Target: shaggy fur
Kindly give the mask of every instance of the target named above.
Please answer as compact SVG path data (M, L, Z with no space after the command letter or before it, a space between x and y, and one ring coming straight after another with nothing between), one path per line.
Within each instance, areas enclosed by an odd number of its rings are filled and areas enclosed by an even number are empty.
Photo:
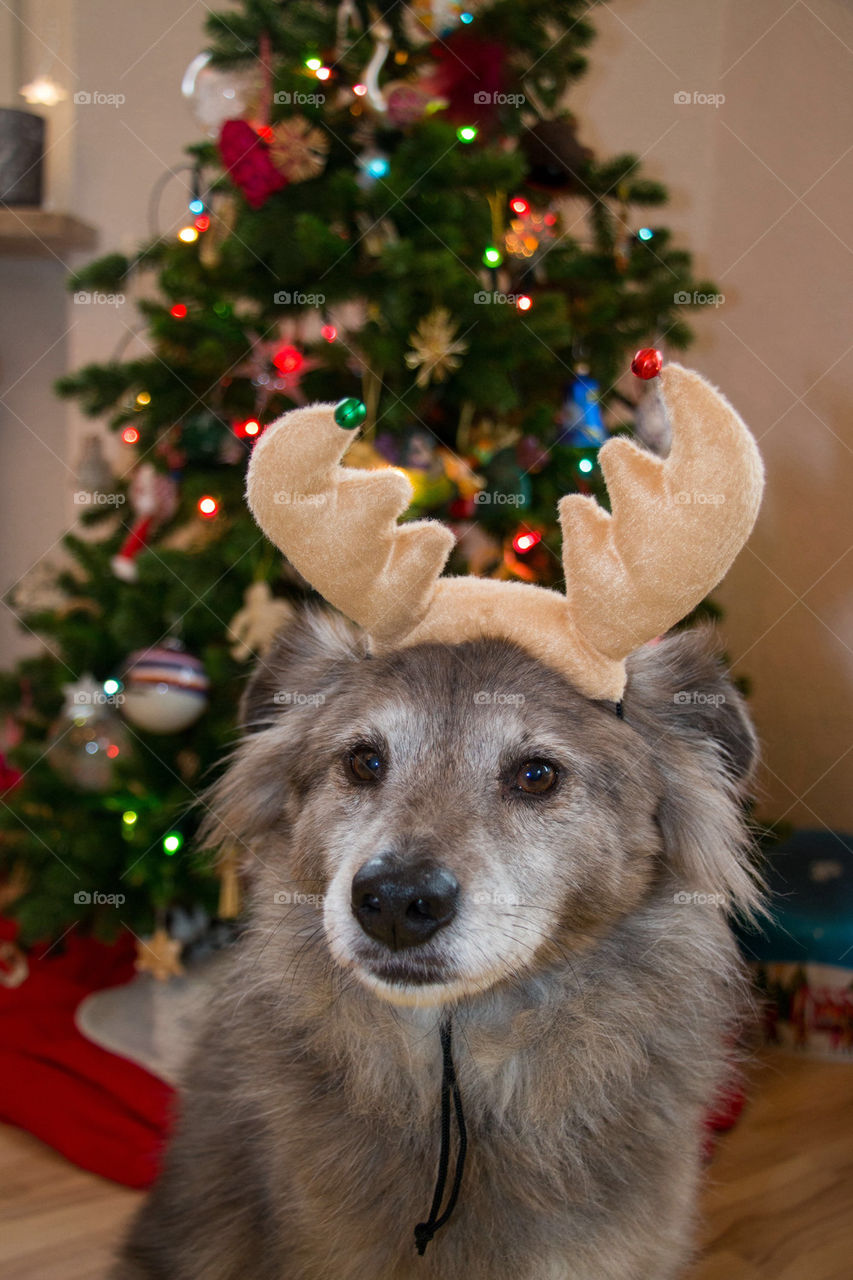
M684 632L631 657L622 720L612 704L589 702L557 674L505 639L416 646L370 659L361 635L339 618L308 614L285 632L250 684L243 709L247 732L214 796L210 835L247 851L252 920L187 1070L181 1121L162 1176L133 1224L114 1280L654 1280L674 1280L689 1256L704 1114L724 1076L724 1048L742 1005L741 967L724 912L755 907L757 893L745 859L739 796L756 750L743 704L711 653L708 635ZM363 933L349 906L352 876L367 860L386 850L437 859L462 885L458 916L422 946L394 954ZM459 1203L422 1258L414 1252L413 1227L427 1216L439 1160L440 1017L452 1010L455 1060L469 1133L469 1151ZM544 757L558 765L558 784L543 796L521 795L509 785L522 761ZM347 752L360 742L373 745L389 763L381 783L355 786L345 768Z

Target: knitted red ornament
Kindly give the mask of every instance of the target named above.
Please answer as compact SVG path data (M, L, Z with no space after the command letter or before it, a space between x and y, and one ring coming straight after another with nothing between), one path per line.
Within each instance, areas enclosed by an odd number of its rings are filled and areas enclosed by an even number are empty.
M271 160L268 146L247 121L240 119L226 121L222 126L218 144L223 163L235 185L239 188L253 209L261 209L271 194L288 185L288 179L276 169Z

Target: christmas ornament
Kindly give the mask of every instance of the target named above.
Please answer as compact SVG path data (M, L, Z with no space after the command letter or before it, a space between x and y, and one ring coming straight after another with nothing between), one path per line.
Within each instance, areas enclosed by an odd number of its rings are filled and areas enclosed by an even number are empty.
M432 379L437 382L444 381L450 372L459 367L461 361L458 357L468 351L467 343L455 337L457 327L446 308L439 306L420 321L415 332L408 338L414 349L405 356L407 367L419 370L415 379L417 387L426 387Z
M0 914L4 914L9 906L20 898L29 886L30 882L25 864L21 862L16 862L0 873Z
M211 65L211 54L203 51L193 59L185 71L181 85L181 93L189 105L194 118L210 138L216 138L224 122L239 116L253 116L258 107L263 85L263 78L257 63L253 62L243 67L218 67Z
M459 493L460 498L466 500L475 498L483 488L485 481L468 464L465 460L452 450L442 446L438 451L442 460L444 471Z
M334 52L335 61L339 61L343 55L354 41L354 36L364 31L364 25L355 0L341 0L336 17L336 38Z
M284 391L298 403L302 403L301 377L319 362L305 355L291 343L282 341L282 335L264 340L258 333L250 333L251 349L248 357L232 369L229 376L230 380L241 378L249 380L255 393L253 420L263 419L269 403L277 392ZM297 326L289 322L278 327L280 331L294 332ZM230 444L234 443L234 429L224 434L231 436Z
M294 116L278 122L272 126L272 138L269 145L270 159L277 170L291 183L299 183L318 176L324 170L331 140L326 132L302 116Z
M292 615L292 608L286 600L273 597L268 583L264 581L250 583L244 594L244 605L234 616L228 626L228 632L234 639L231 649L232 657L241 662L266 654L279 630Z
M464 3L460 0L412 0L403 7L403 26L407 39L415 45L434 40L456 29L462 13L474 13L480 0L475 0L471 3Z
M635 355L631 363L631 370L638 377L644 380L649 380L658 376L663 366L663 357L662 352L656 349L640 349Z
M530 435L519 440L516 445L516 458L519 466L523 472L534 475L542 471L549 462L549 451L537 437Z
M158 546L165 550L175 550L187 553L196 554L206 549L221 536L223 530L221 522L199 519L195 516L180 526L172 528L158 540Z
M260 209L272 194L286 186L288 180L275 166L271 160L269 146L245 120L231 119L223 123L218 142L220 155L232 181L242 192L251 208Z
M416 82L396 81L385 86L384 94L389 122L399 129L405 129L417 123L424 118L436 97Z
M405 442L402 455L402 468L411 482L413 493L411 505L414 509L430 510L448 503L455 495L455 487L446 472L443 458L433 439L426 431L416 428L409 433Z
M609 437L601 413L599 384L588 373L578 372L568 389L560 417L561 430L557 438L557 443L577 448L595 448L603 444Z
M490 132L495 129L503 106L517 98L519 104L525 102L520 86L516 86L510 78L507 46L497 41L483 39L481 35L465 30L463 26L438 44L433 52L437 67L429 83L435 94L444 101L447 118L463 125L476 125L481 131Z
M156 456L163 459L169 470L171 477L176 481L180 478L180 474L187 462L187 453L180 445L181 437L181 430L179 426L174 426L167 429L160 437L155 445L154 452Z
M172 478L157 471L151 463L141 463L134 471L128 491L129 500L135 519L119 551L110 561L115 576L130 584L138 580L138 568L135 562L138 555L147 545L155 528L171 519L174 515L178 504L177 485Z
M158 981L166 981L172 977L182 976L185 972L181 962L182 944L178 939L173 939L165 928L159 926L150 937L137 939L137 952L135 967L138 973L149 973Z
M233 437L228 424L222 417L208 409L201 409L184 417L179 424L179 433L180 447L190 462L202 465L222 463L223 459L223 452L232 441Z
M500 450L518 442L519 434L518 429L507 424L495 421L486 415L474 416L473 406L468 401L461 414L457 431L457 447L459 452L471 458L480 466L484 465Z
M386 217L377 223L374 219L365 213L357 213L355 219L360 235L360 241L366 253L373 258L381 255L387 245L399 243L399 235L393 222ZM356 324L349 327L357 328Z
M366 407L363 402L355 398L351 397L340 400L334 408L334 420L337 425L347 430L354 430L363 424L367 415Z
M129 656L123 674L124 690L123 713L135 726L148 732L169 734L180 732L190 726L202 715L208 704L209 679L200 660L186 652L176 641L161 646L137 651Z
M23 616L39 612L47 612L62 609L68 602L68 598L58 585L59 574L57 565L44 558L37 562L10 590L11 601L17 613Z
M593 152L578 141L575 133L576 121L570 115L554 120L541 120L520 135L518 147L528 162L527 182L532 186L563 193L588 192L584 177L588 166L593 159Z
M220 877L220 890L218 906L218 915L221 920L234 920L240 915L242 897L239 873L239 853L234 847L227 847L219 858L218 870Z
M116 762L130 757L130 738L102 685L95 681L91 675L85 675L79 680L63 686L65 701L61 714L51 729L46 755L51 766L65 782L86 791L100 792L108 790L114 783Z
M29 968L26 956L17 944L11 940L5 939L0 942L0 986L9 989L17 988L25 981L29 974Z
M9 763L2 751L0 751L0 796L14 789L22 779L23 775L15 766Z
M115 493L115 480L103 452L103 439L99 434L91 433L84 437L82 451L76 467L75 481L77 490L89 495L102 494L106 497Z
M373 37L376 44L362 77L366 98L374 110L382 115L386 109L386 103L379 82L379 76L388 55L392 33L390 28L384 20L378 19L372 23L369 34Z

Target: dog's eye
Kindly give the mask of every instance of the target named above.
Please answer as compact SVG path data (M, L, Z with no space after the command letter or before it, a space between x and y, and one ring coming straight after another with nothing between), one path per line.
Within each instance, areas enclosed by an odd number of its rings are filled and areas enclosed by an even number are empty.
M547 761L538 759L523 762L516 775L514 784L516 788L528 794L535 795L541 795L551 790L555 785L557 778L557 769Z
M356 747L349 752L347 758L347 769L352 779L359 782L373 783L381 778L383 771L383 764L382 757L374 748L365 745Z

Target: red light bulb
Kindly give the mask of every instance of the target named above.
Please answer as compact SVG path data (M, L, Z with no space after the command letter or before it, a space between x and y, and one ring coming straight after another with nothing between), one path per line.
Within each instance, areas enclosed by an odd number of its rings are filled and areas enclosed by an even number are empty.
M203 518L208 519L215 517L219 509L219 505L215 498L205 494L199 501L197 505L199 513Z
M522 532L517 533L513 539L513 547L517 553L523 554L529 551L541 541L541 532L527 530Z
M524 198L520 196L516 196L511 199L510 204L510 208L515 215L523 217L530 213L530 206L528 201Z
M273 357L272 362L281 373L288 374L296 373L301 369L304 359L302 353L295 347L290 344L281 348Z
M137 443L139 439L139 433L137 429L131 426L129 426L124 428L121 434L122 441L128 445L132 445Z
M188 312L188 309L186 305L182 303L176 303L171 308L170 313L174 318L181 319L185 318Z

